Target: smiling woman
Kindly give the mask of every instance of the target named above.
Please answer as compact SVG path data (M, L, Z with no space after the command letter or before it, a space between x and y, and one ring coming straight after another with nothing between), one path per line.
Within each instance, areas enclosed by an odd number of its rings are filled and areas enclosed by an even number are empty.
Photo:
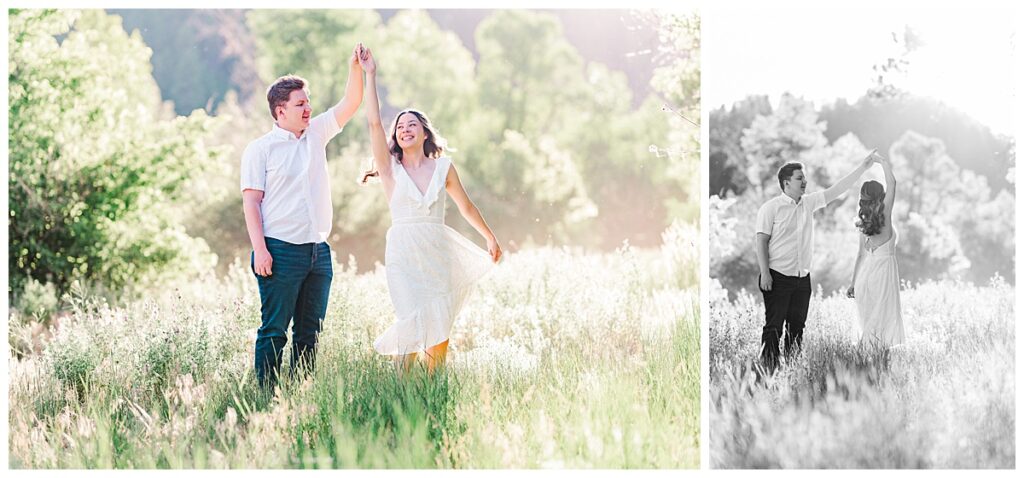
M429 372L444 364L452 327L475 284L501 257L502 251L494 234L468 196L450 159L443 156L446 141L435 131L426 115L416 110L406 110L399 113L392 124L390 137L386 137L381 122L376 80L377 63L370 50L360 48L360 63L367 74L368 97L367 116L376 171L365 175L363 180L374 174L380 176L392 217L392 225L387 232L385 257L389 291L396 314L396 322L375 340L374 347L379 353L399 358L403 364L401 371L407 372L419 354L423 355ZM488 251L484 251L444 223L446 195L451 195L462 215L487 242Z

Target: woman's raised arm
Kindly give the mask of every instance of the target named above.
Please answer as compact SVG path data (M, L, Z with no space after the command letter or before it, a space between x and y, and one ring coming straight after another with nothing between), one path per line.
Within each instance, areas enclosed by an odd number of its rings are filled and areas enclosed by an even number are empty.
M363 48L360 53L359 60L367 79L367 90L366 113L375 168L385 186L386 190L390 191L394 186L391 164L386 135L383 126L380 113L380 105L377 91L376 78L377 66L369 48Z

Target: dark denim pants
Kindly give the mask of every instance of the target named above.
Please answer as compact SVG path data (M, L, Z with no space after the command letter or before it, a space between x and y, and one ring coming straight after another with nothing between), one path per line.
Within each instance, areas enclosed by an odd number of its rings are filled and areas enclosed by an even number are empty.
M258 382L266 388L272 388L277 382L284 348L288 342L286 331L290 322L292 323L292 362L291 375L301 366L308 372L314 368L317 341L326 312L330 287L333 277L333 266L330 256L330 247L325 243L294 244L268 237L265 242L273 260L271 276L265 277L256 275L261 299L262 326L258 329L255 347L255 369ZM251 268L254 263L254 253L251 253Z
M808 311L810 298L812 294L810 276L798 277L787 276L769 269L773 282L771 291L761 290L764 299L766 320L762 335L762 344L761 361L769 370L773 370L778 366L779 342L785 331L784 346L786 356L799 349L802 342L802 335Z

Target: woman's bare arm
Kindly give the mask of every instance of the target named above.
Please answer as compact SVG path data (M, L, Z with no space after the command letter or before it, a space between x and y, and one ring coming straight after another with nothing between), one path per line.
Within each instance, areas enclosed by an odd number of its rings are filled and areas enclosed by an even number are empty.
M446 180L446 190L458 207L460 213L477 231L487 242L488 251L494 262L498 262L502 254L501 248L498 244L497 240L478 209L468 196L460 180L454 165L449 167Z

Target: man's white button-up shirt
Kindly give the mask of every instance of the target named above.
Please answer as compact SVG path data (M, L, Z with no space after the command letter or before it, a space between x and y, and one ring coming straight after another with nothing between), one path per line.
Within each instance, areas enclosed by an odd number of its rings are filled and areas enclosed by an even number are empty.
M758 211L756 222L756 233L769 234L768 251L769 268L787 276L800 277L806 276L810 272L814 235L813 212L826 206L824 191L806 195L798 202L783 193L763 204Z
M326 144L342 130L332 108L312 119L300 138L275 124L272 130L249 144L242 155L241 166L241 189L261 190L265 193L261 206L261 214L264 236L295 244L326 242L333 224L331 198L326 161Z

